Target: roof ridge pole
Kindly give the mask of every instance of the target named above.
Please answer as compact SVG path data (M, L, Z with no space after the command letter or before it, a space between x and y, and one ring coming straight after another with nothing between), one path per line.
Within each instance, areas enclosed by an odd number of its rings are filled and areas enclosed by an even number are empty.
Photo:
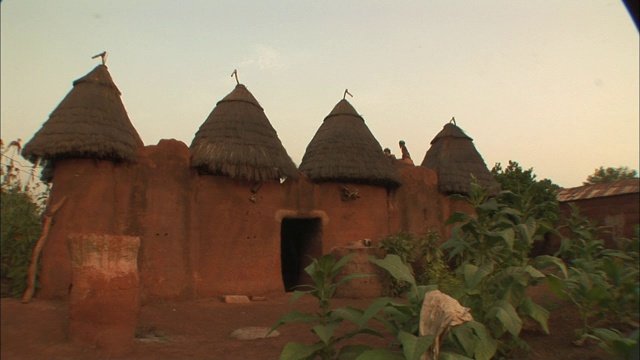
M102 65L106 65L106 61L107 53L106 51L102 51L104 52L95 55L90 58L95 59L101 56Z
M449 123L454 125L457 126L456 122L455 117L452 117Z
M349 93L348 89L345 89L343 96L343 100L346 99L346 96L347 94L352 97L354 96L350 93Z
M235 75L235 79L238 86L240 84L238 78L237 69L234 69L234 70L231 75L231 77L234 77Z

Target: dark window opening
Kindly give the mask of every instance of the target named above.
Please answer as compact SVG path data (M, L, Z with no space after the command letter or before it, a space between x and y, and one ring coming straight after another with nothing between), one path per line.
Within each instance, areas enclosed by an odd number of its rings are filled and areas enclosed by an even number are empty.
M322 246L321 242L322 224L320 218L283 218L281 225L281 264L282 278L286 292L294 291L296 286L310 283L310 277L304 272L304 268L312 262L310 258L319 258L322 254Z

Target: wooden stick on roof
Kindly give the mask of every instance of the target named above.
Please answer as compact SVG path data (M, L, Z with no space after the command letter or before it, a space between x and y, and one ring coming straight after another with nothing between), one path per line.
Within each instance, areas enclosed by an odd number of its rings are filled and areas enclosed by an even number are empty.
M101 57L102 65L105 65L106 63L107 52L105 51L102 52L102 53L92 56L92 60L93 59L100 57Z
M345 89L345 91L343 95L343 99L347 99L346 98L347 93L349 96L353 97L353 95L347 91L349 90L347 89Z
M234 69L233 74L232 72L231 77L234 77L235 76L236 81L238 85L240 84L238 78L237 69Z

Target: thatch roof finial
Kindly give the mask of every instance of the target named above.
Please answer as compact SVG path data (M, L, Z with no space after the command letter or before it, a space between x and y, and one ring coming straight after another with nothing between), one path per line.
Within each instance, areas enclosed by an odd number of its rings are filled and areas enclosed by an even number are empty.
M345 89L345 91L343 95L343 100L346 99L346 96L347 94L352 97L354 96L350 93L349 93L348 89Z
M235 79L238 85L240 84L238 78L237 69L234 69L233 73L232 71L231 77L234 77L235 75Z
M106 65L106 61L107 53L106 51L101 52L103 53L97 54L91 57L93 59L97 59L95 58L101 57L102 65Z
M449 123L457 126L456 122L455 117L452 117L452 118Z

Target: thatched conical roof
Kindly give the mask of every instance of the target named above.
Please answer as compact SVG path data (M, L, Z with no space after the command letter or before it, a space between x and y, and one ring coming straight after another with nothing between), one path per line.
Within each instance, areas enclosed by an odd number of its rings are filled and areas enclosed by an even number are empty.
M206 120L201 126L195 136L190 147L191 155L191 166L198 168L203 173L228 176L235 179L243 179L251 181L274 180L286 177L298 177L297 168L287 153L259 103L243 84L238 84L233 91L221 100L217 104Z
M120 161L135 161L137 149L144 146L142 141L130 120L120 97L121 93L114 83L105 65L99 65L83 77L73 82L73 88L51 114L49 118L42 127L24 147L22 151L23 156L34 162L39 158L51 160L66 158L93 158Z
M473 139L466 135L463 130L453 123L449 123L444 126L442 131L435 136L431 143L431 147L427 152L421 165L425 167L435 169L438 175L439 187L440 192L451 193L468 194L472 181L471 175L475 176L480 185L488 187L493 187L497 184L493 176L488 169L483 159L473 144Z
M314 182L343 182L360 183L390 187L395 187L400 184L400 180L393 166L387 158L380 145L366 125L364 120L347 100L343 99L339 102L325 119L308 146L299 167L300 171L304 173Z

